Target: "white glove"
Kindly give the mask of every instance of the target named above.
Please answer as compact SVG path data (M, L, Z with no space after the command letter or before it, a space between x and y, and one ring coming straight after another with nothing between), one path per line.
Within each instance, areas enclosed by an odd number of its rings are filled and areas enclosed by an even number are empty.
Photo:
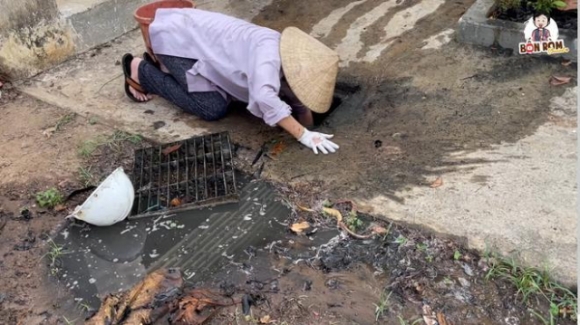
M332 138L334 136L317 132L313 132L305 129L303 135L297 140L301 143L314 151L315 154L318 154L318 150L325 154L328 154L328 152L334 153L339 147L338 145L328 139Z

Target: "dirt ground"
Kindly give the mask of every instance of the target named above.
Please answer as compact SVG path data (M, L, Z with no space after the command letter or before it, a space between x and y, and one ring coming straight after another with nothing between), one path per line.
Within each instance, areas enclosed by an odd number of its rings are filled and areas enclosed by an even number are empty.
M0 161L0 256L0 271L3 275L0 281L0 324L52 324L63 323L61 307L72 304L62 287L51 282L49 277L50 271L46 266L46 255L50 247L50 239L54 231L62 225L67 214L85 198L86 194L79 195L65 202L57 211L39 207L35 199L37 193L54 187L65 196L88 185L95 185L120 164L128 170L132 168L131 143L118 142L123 145L117 150L112 150L107 146L97 149L89 160L80 153L85 143L102 139L109 139L115 131L100 124L97 120L83 118L10 90L3 89L0 104L2 115L0 121L1 139L0 148L4 153Z

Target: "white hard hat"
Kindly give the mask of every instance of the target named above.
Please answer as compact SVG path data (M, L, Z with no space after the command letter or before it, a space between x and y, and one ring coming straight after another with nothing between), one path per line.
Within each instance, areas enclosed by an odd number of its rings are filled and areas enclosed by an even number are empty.
M130 214L134 200L134 188L129 178L124 172L123 168L119 167L100 184L97 188L81 206L77 206L74 211L70 216L96 226L109 226L123 220Z

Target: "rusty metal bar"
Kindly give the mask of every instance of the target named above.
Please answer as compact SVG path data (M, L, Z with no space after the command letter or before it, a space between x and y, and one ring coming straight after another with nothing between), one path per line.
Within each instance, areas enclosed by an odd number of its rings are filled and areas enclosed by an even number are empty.
M206 152L206 146L205 137L206 136L202 137L202 146L203 150L202 151L203 159L204 185L204 199L207 199L209 195L208 192L207 175L207 171Z
M189 176L189 141L186 140L185 143L185 180L186 194L186 198L189 198L191 194L190 195Z

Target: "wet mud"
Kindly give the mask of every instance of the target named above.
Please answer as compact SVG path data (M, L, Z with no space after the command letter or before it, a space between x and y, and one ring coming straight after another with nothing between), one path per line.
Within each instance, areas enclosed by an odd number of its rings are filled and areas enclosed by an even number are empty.
M132 221L105 228L70 228L63 230L55 240L66 249L62 259L59 281L73 293L78 304L88 304L95 311L107 295L128 290L153 271L176 267L183 274L183 288L210 288L223 297L238 297L234 306L220 308L208 324L240 324L248 316L256 321L264 317L289 324L400 324L401 319L409 323L422 318L426 306L446 319L447 324L505 324L542 324L529 310L547 311L549 307L545 301L535 298L522 302L522 297L508 280L487 280L486 275L493 261L465 248L457 239L436 236L419 229L382 221L361 213L353 214L356 205L349 201L336 202L334 206L353 230L362 234L379 225L384 229L382 233L364 240L354 238L336 228L336 219L328 215L289 209L282 204L287 198L279 189L260 180L242 184L242 200L240 204L197 210L193 213ZM289 225L300 220L309 222L312 229L305 235L297 235L288 230ZM574 324L570 319L560 319L560 324ZM250 297L246 307L240 297ZM260 199L266 192L278 194ZM241 311L250 308L246 315ZM378 313L377 306L383 306Z
M137 219L124 222L108 227L93 227L89 225L72 224L60 231L54 240L56 244L64 249L59 265L58 278L63 285L74 293L76 301L89 305L94 308L98 306L103 295L128 289L149 272L162 268L177 267L181 269L187 282L200 278L208 277L237 255L245 255L244 250L249 246L259 246L274 239L284 232L284 227L280 225L289 213L274 194L272 187L263 182L252 182L240 174L238 187L243 189L239 202L175 213L167 212L158 216Z

